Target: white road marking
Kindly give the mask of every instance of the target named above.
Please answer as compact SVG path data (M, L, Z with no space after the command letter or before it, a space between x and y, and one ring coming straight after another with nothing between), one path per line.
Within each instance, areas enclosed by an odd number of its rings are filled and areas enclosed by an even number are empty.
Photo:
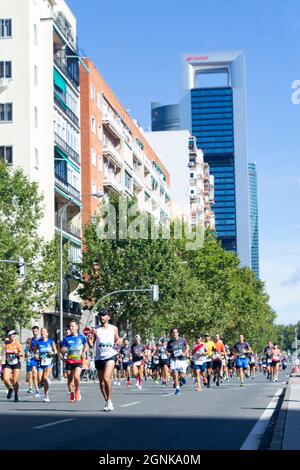
M273 413L276 407L278 401L283 389L281 388L276 391L274 396L263 413L262 414L254 426L244 442L240 450L257 450L259 447L262 438L266 428Z
M75 418L70 419L62 420L54 422L39 426L33 427L33 429L40 429L52 426L63 423L75 420Z
M171 393L161 395L164 397L167 397L175 394L175 392L171 392Z
M127 407L135 405L140 403L142 402L134 402L127 404L119 406L122 407Z

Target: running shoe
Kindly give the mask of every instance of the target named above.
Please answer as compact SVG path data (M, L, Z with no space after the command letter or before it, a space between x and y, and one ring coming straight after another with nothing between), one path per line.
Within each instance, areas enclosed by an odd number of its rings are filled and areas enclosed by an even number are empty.
M80 400L81 402L81 395L79 390L77 391L75 391L75 400L79 402Z
M216 383L216 386L220 386L220 384L218 380Z
M119 387L121 384L121 382L119 380L117 384Z
M139 391L140 390L142 390L142 387L140 383L138 386Z
M195 389L196 392L200 392L203 390L201 388L197 387Z
M181 379L182 385L186 385L187 381L186 378L183 378Z
M33 389L29 388L27 391L28 395L29 394L33 393Z
M16 402L20 402L20 399L18 395L15 395L14 401Z
M113 385L117 385L117 381L115 381L114 380Z
M75 402L75 396L74 392L71 392L70 395L70 402L73 403Z
M108 411L108 402L105 402L104 409L104 411Z
M241 387L244 386L244 382L241 382L240 385Z
M40 398L40 394L41 393L37 392L34 394L34 398Z
M39 385L38 383L38 388L41 389L43 388L43 384L41 382Z
M45 396L43 400L43 402L50 402L50 400L48 396Z
M176 395L180 395L181 393L180 389L176 389L175 394Z
M107 403L107 410L109 411L113 411L114 409L114 408L113 404L111 400L110 399Z
M12 397L13 392L13 388L9 388L7 395L7 399L11 399Z

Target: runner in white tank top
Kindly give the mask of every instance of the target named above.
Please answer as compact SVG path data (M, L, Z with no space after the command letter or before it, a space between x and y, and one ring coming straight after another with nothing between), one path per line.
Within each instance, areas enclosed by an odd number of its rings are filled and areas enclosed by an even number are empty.
M112 388L111 377L115 364L116 351L114 347L121 342L118 333L118 328L110 324L109 323L110 315L108 309L104 309L99 312L100 325L97 329L93 329L88 339L89 345L92 349L96 344L95 366L97 370L100 389L105 401L104 411L113 411L114 409L113 404L111 399L112 395Z

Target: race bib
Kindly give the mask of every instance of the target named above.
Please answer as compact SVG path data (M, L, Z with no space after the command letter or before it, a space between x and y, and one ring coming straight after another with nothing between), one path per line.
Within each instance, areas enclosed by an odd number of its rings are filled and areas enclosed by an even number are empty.
M273 361L271 359L267 359L267 363L271 364L270 363Z
M238 357L242 359L245 359L246 358L245 354L239 354Z
M182 356L182 349L177 349L173 351L174 357L178 357Z
M165 360L165 359L169 358L168 357L166 353L162 353L161 356L161 358Z
M41 357L41 365L43 366L47 366L51 365L52 361L52 358L47 356L43 356L45 357Z
M160 359L156 358L153 360L154 364L159 364L159 360Z
M7 363L10 365L17 365L19 361L18 357L15 355L8 355L7 358Z

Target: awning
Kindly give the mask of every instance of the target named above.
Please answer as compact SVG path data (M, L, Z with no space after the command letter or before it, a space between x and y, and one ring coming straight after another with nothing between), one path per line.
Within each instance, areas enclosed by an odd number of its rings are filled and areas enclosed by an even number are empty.
M64 79L54 67L54 84L59 88L60 88L63 93L66 94L66 83Z

